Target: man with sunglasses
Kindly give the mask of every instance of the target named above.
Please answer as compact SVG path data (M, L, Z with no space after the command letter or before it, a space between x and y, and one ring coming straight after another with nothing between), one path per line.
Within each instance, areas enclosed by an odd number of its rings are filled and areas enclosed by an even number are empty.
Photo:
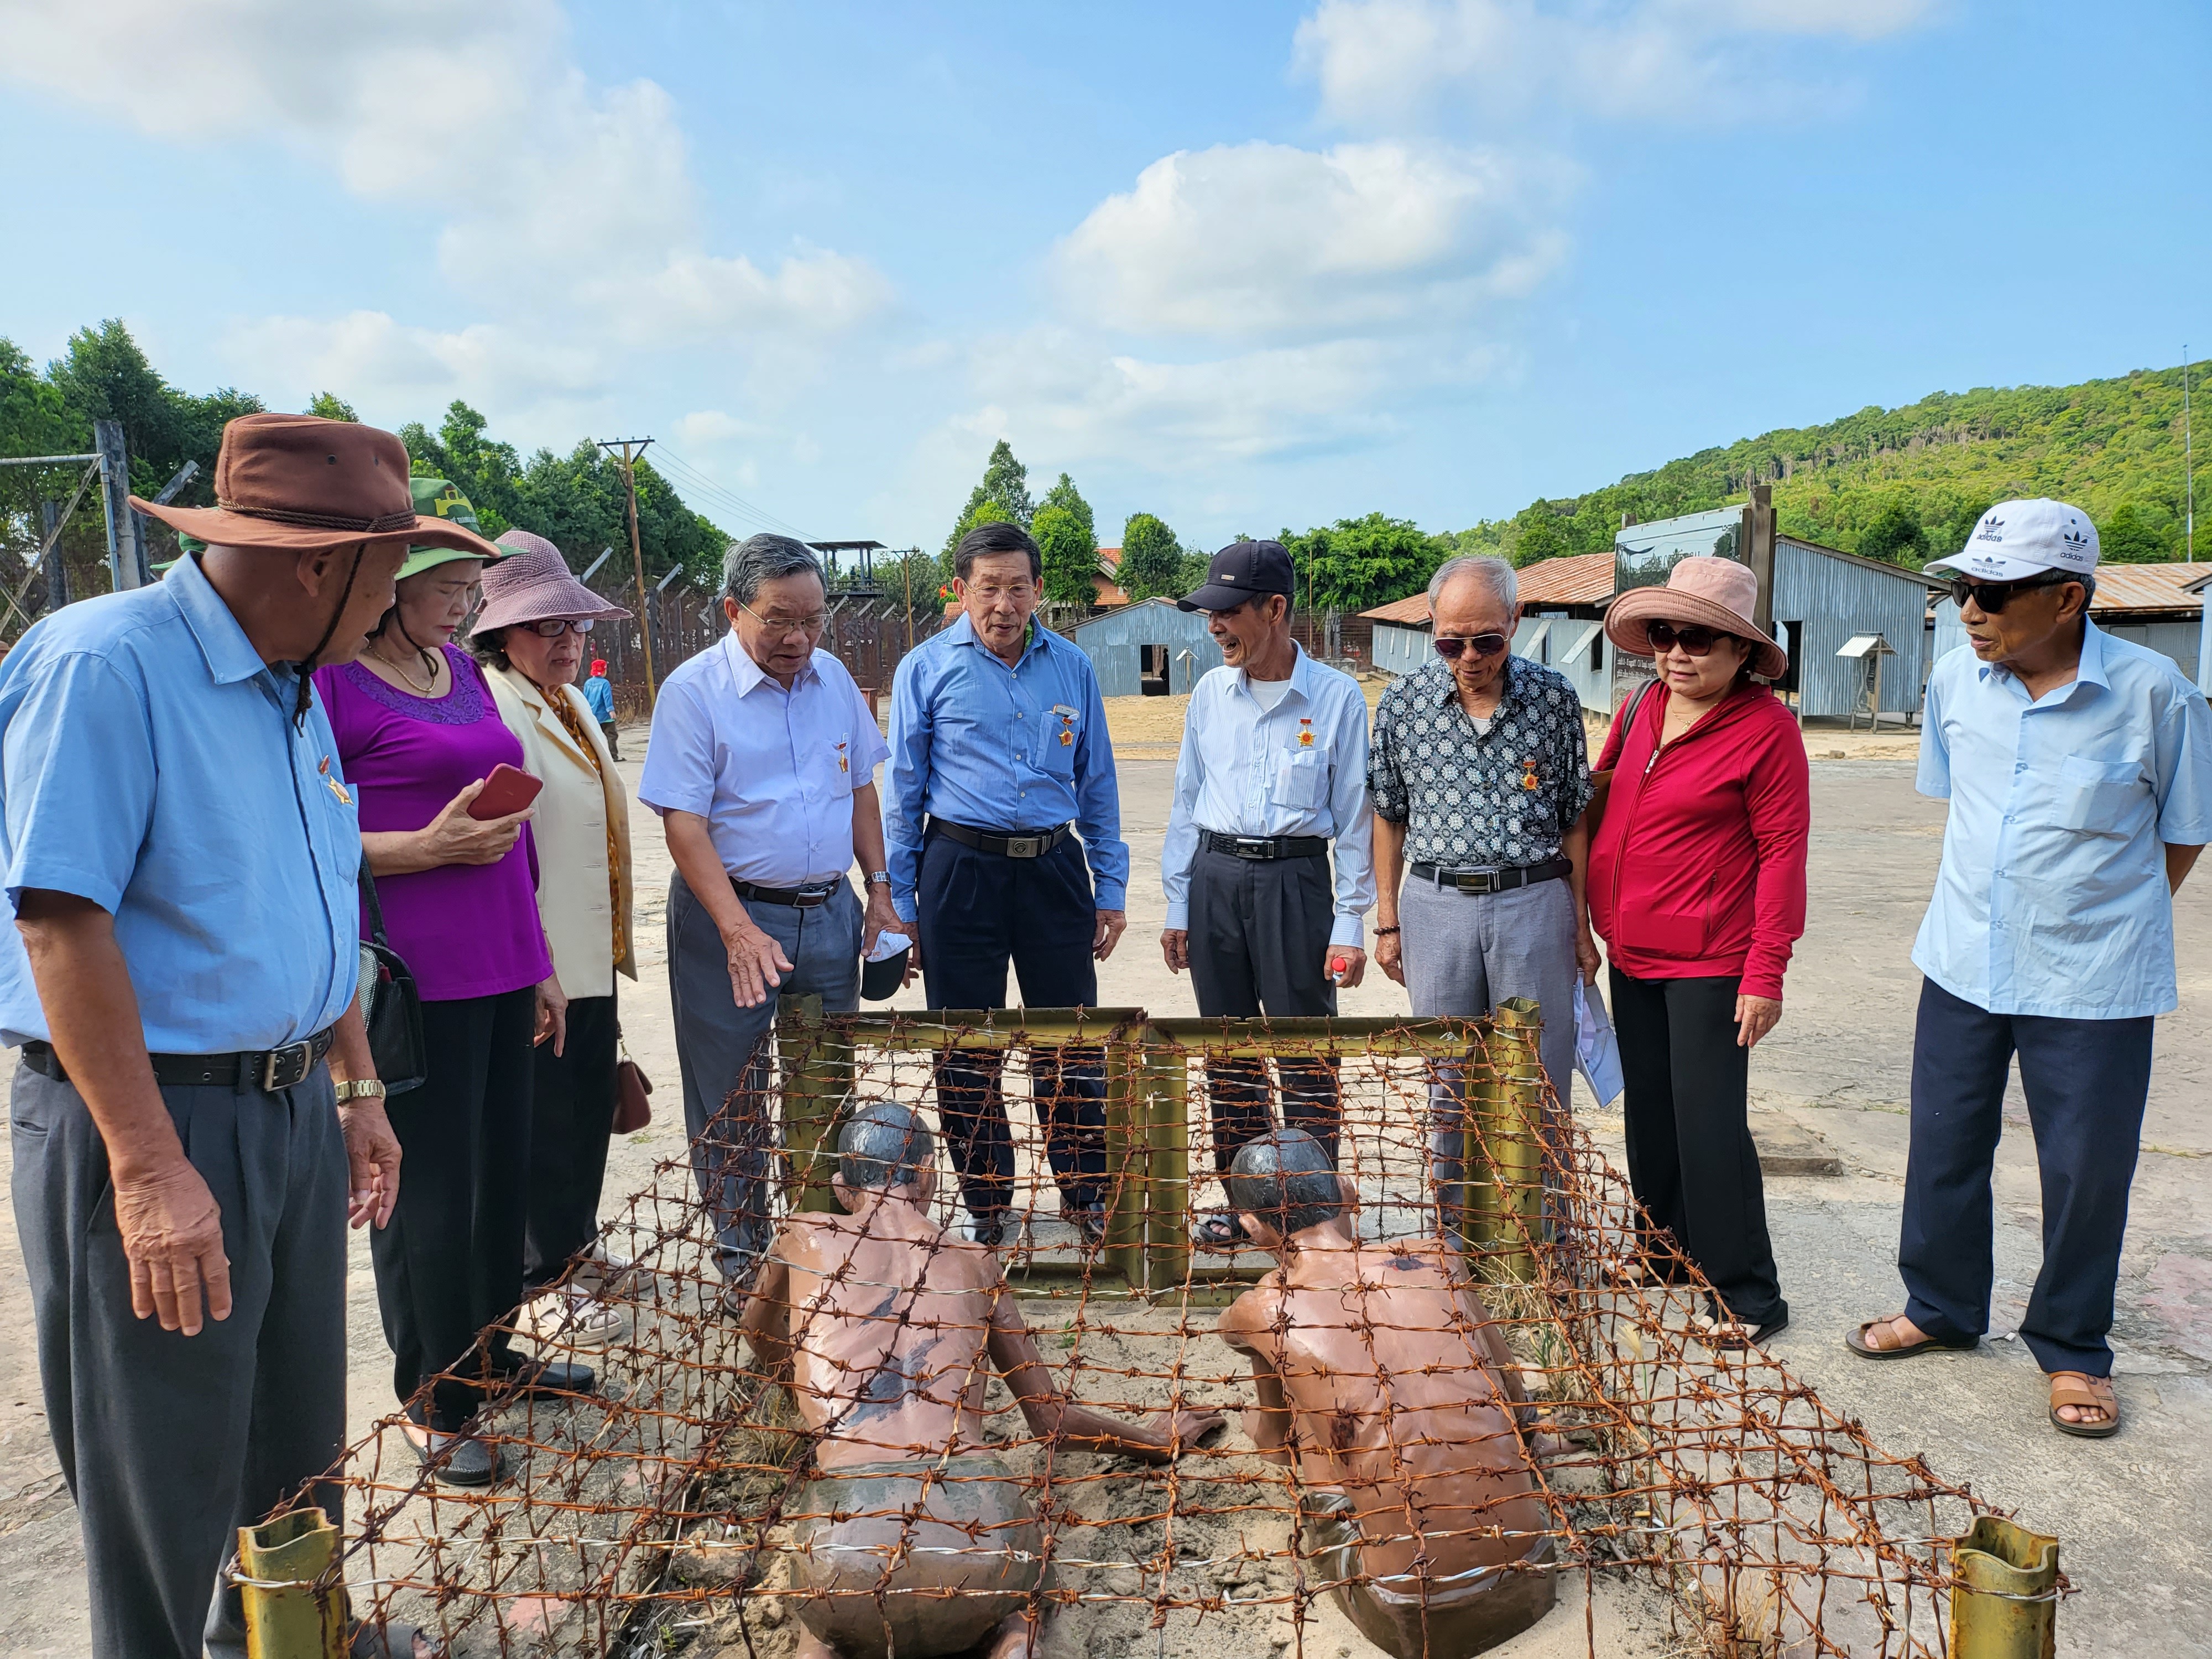
M720 644L682 663L659 688L638 797L661 817L674 866L666 909L668 970L694 1171L718 1218L720 1268L732 1284L744 1285L772 1236L765 1178L773 1127L765 1120L766 1060L757 1050L773 1023L778 996L818 994L831 1012L858 1008L860 958L884 927L896 926L874 769L890 752L860 692L842 662L817 646L826 624L826 583L813 552L789 537L760 533L728 550L722 605L732 630ZM869 884L866 913L848 878L856 855Z
M1924 980L1915 1037L1909 1158L1898 1265L1908 1295L1902 1314L1860 1324L1846 1339L1860 1356L1881 1361L1976 1346L1989 1325L1993 1246L1991 1178L2008 1067L2017 1054L2045 1194L2043 1259L2019 1334L2050 1377L2049 1421L2063 1434L2103 1438L2120 1425L2108 1342L2129 1195L2149 1082L2154 1016L2178 1007L2171 899L2212 833L2212 722L2204 697L2163 655L2102 633L2088 617L2099 541L2087 514L2064 503L2041 499L2002 502L1983 515L1962 551L1927 568L1949 574L1971 647L1939 659L1927 689L1918 788L1951 803L1937 884L1912 954Z
M1515 574L1504 559L1461 556L1442 565L1429 586L1436 659L1390 687L1376 708L1369 766L1377 884L1376 965L1408 988L1415 1014L1482 1017L1509 998L1534 998L1542 1007L1542 1060L1564 1099L1575 1062L1575 975L1594 975L1598 962L1582 889L1587 835L1581 818L1591 793L1587 739L1576 690L1561 673L1509 652L1518 615Z

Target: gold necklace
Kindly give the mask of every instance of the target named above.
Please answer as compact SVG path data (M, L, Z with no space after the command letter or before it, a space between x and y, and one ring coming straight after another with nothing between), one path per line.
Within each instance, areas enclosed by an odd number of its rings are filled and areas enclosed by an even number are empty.
M380 642L374 653L377 659L398 674L409 688L422 696L428 697L434 694L436 683L436 672L434 666L427 684L418 685L404 666L391 659L380 649Z

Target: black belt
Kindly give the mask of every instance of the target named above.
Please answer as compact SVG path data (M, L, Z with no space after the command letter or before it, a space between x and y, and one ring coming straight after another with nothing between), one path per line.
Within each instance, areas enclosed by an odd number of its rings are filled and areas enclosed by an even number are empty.
M1325 855L1329 846L1328 837L1308 836L1255 836L1229 835L1201 829L1201 844L1209 850L1243 859L1261 861Z
M1074 834L1073 823L1065 823L1052 829L1008 834L981 830L945 820L933 818L928 822L927 833L941 833L959 843L985 852L1016 859L1030 860L1043 857Z
M326 1027L308 1039L270 1050L205 1055L154 1054L149 1056L157 1085L173 1086L234 1086L242 1080L264 1092L276 1092L303 1082L330 1048L335 1027ZM33 1041L23 1044L22 1060L33 1070L58 1083L70 1080L60 1060L48 1042Z
M1572 870L1571 861L1565 858L1558 858L1530 866L1460 869L1416 861L1410 866L1413 876L1442 889L1450 888L1469 895L1492 894L1567 877Z
M731 885L740 897L772 904L803 908L819 907L832 899L844 884L842 877L822 886L795 889L774 889L731 877Z

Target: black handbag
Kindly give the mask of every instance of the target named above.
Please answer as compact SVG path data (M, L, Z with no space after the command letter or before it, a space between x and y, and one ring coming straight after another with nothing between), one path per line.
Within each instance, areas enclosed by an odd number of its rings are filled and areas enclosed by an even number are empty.
M358 999L377 1075L385 1084L387 1096L396 1096L419 1086L427 1078L427 1061L418 987L407 966L388 944L374 882L365 854L359 872L359 889L369 921L369 937L362 939Z

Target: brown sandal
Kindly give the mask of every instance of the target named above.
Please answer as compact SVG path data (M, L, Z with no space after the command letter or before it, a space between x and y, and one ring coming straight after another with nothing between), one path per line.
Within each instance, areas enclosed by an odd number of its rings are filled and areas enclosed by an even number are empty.
M2109 1376L2093 1376L2078 1371L2064 1370L2049 1374L2050 1395L2049 1419L2054 1427L2063 1433L2078 1437L2103 1438L2115 1434L2121 1424L2115 1388ZM2058 1414L2064 1406L2102 1412L2105 1420L2100 1423L2068 1421Z
M1978 1346L1978 1340L1960 1343L1948 1342L1923 1334L1920 1341L1880 1343L1869 1340L1869 1333L1878 1327L1887 1328L1906 1317L1904 1314L1864 1322L1845 1337L1847 1346L1862 1358L1878 1361L1895 1360L1929 1351L1965 1352Z

